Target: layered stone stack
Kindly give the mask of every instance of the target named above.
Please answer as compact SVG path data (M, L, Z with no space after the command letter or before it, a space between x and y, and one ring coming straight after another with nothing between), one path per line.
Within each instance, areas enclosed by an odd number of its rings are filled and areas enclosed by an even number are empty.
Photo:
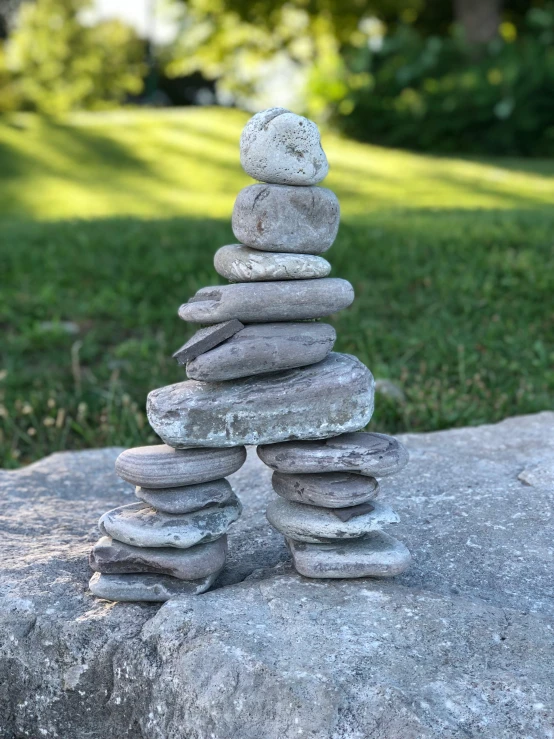
M379 490L376 478L394 473L407 462L407 453L397 441L382 435L357 432L365 427L373 413L374 383L371 373L355 356L331 352L337 335L331 325L315 321L348 307L355 297L351 284L342 279L328 277L331 265L319 255L330 248L339 229L339 201L330 190L316 186L327 174L328 166L315 123L277 107L252 117L241 136L241 162L246 172L261 183L244 188L237 197L232 220L234 234L240 243L222 247L215 255L215 270L231 284L203 288L178 310L182 320L205 325L174 357L185 366L189 380L150 392L146 409L151 426L166 444L177 449L198 447L229 448L256 443L260 458L274 470L273 487L280 497L269 505L268 520L286 536L297 570L310 577L386 576L400 572L409 564L410 554L401 543L381 532L381 527L399 520L389 507L375 500Z
M246 452L243 446L227 449L200 448L177 450L165 445L130 449L122 453L116 461L116 472L124 480L136 486L136 495L140 502L119 507L104 514L98 522L102 537L93 548L90 557L90 565L96 572L90 581L90 589L96 596L115 601L164 601L176 595L202 593L211 586L224 565L227 552L227 530L240 515L242 506L225 477L239 469L245 461Z

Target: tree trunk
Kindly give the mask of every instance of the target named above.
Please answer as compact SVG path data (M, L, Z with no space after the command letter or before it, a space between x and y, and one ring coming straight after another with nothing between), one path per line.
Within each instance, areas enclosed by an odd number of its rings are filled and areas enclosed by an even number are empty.
M501 19L501 13L503 0L454 0L454 13L456 21L461 25L464 30L466 39L470 44L481 44L486 43L494 38L497 34Z

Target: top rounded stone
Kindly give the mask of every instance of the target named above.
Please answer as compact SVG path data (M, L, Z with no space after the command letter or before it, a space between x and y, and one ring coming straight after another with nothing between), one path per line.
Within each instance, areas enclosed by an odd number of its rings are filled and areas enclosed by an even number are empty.
M255 179L266 183L299 186L310 186L320 182L328 175L329 166L324 152L321 146L319 130L315 123L284 108L271 108L254 115L244 127L240 141L240 154L241 164L246 173Z

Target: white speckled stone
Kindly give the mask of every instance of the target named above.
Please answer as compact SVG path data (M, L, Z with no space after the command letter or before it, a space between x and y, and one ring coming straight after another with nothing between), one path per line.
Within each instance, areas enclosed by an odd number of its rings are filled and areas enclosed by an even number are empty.
M383 532L376 531L354 541L319 544L310 544L287 539L287 543L296 569L301 575L311 578L332 578L389 577L397 575L406 570L411 561L410 552L403 543Z
M331 540L345 540L358 538L372 531L379 530L385 525L399 523L399 517L389 506L376 501L371 502L372 510L344 521L334 514L332 509L291 502L280 498L276 498L271 500L267 507L266 516L271 525L286 537L299 541L310 543L319 543Z
M302 188L273 185L252 185L240 191L235 202L232 217L233 233L239 242L256 249L269 252L320 254L328 250L334 242L338 231L340 218L340 207L338 199L332 191L321 187Z
M240 158L243 169L253 178L265 182L303 186L317 184L327 175L329 167L325 154L321 146L319 131L315 123L283 108L271 108L254 115L248 122L243 130L240 141Z
M209 324L237 318L243 323L260 323L307 320L321 318L333 314L350 306L354 299L354 292L350 282L340 278L324 278L315 280L303 280L242 283L202 288L179 309L179 317L188 322Z
M280 280L297 280L321 278L328 276L331 270L331 264L325 259L316 255L272 252L265 252L240 244L222 246L216 253L214 259L214 265L217 272L232 283Z
M187 549L138 547L129 545L106 536L101 538L94 546L90 554L89 562L92 569L105 574L135 574L139 573L165 575L186 580L196 580L220 571L224 565L227 552L227 539L225 535L212 542L198 545Z
M379 485L374 478L351 473L298 474L293 475L274 472L272 478L272 485L275 492L282 497L290 501L329 508L343 508L364 503L377 497L379 493Z
M186 514L175 515L159 512L144 503L135 503L119 507L105 513L99 520L99 528L102 534L110 536L118 541L138 547L171 547L186 549L201 543L211 542L225 534L231 524L239 518L242 508L238 497L234 496L225 504L209 506L199 511Z
M176 487L164 489L150 489L137 487L135 493L139 499L161 512L173 514L180 514L193 512L214 504L220 504L229 500L234 495L231 486L226 479L218 479L213 481L180 487Z
M164 387L150 392L147 402L147 413L150 424L156 433L170 445L176 447L206 446L217 447L232 447L245 444L271 444L290 439L316 439L362 428L369 422L373 411L374 381L370 371L355 357L343 354L331 353L321 362L310 366L267 375L243 378L233 382L205 383L192 380Z
M246 460L246 450L240 446L227 450L208 448L185 449L177 450L164 444L129 449L120 454L116 461L115 471L121 478L134 485L146 488L170 488L206 482L228 476L238 470Z
M217 578L218 572L198 580L187 581L164 575L148 574L103 574L96 572L89 581L89 587L92 593L97 597L116 602L164 602L172 598L185 595L197 595L207 591Z
M399 441L392 437L374 432L359 432L344 434L320 441L311 441L291 442L258 447L257 452L262 461L276 471L288 474L334 472L353 472L372 477L383 477L395 474L407 464L409 458L407 450Z
M286 322L249 325L223 344L187 363L187 375L192 379L208 382L214 382L234 379L310 365L322 361L332 350L337 335L333 327L325 323L307 322Z

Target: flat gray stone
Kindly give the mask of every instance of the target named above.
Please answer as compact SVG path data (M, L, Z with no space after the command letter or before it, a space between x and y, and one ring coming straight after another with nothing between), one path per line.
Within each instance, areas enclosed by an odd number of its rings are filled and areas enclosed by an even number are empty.
M357 358L343 354L331 353L326 359L317 364L270 375L243 378L233 382L205 383L192 380L164 387L150 392L147 402L147 414L151 427L165 442L175 447L209 446L214 447L232 447L244 444L270 444L290 439L316 439L364 427L370 420L373 409L373 378L370 372Z
M290 280L324 278L331 272L331 264L325 259L316 255L302 254L265 252L240 244L222 246L216 253L214 259L214 265L217 272L232 283L239 282L249 282L279 280Z
M90 594L87 555L97 538L96 521L103 511L134 500L134 488L114 475L117 448L58 453L17 470L0 470L0 736L117 739L203 739L215 733L218 739L367 739L514 739L548 737L554 723L553 566L554 454L554 412L545 412L487 425L400 437L411 453L409 466L381 483L383 494L403 520L391 531L412 550L413 565L393 579L311 580L295 573L283 537L266 522L265 509L272 492L270 471L253 453L230 481L246 506L243 514L230 530L227 563L210 591L198 597L180 596L164 604L109 603Z
M374 478L348 473L296 474L297 475L274 472L272 478L272 485L275 492L281 497L294 502L330 508L345 508L367 502L377 497L379 493L379 485Z
M236 199L232 215L232 226L234 235L241 244L263 251L305 254L321 254L329 249L337 236L340 219L340 208L338 200L332 191L321 187L300 188L275 185L251 185L240 191Z
M228 531L230 525L239 518L242 508L239 498L233 496L230 501L220 505L210 506L199 511L180 515L162 513L143 503L134 503L119 507L105 513L101 516L98 526L102 534L110 536L118 541L137 547L172 547L184 549L216 540Z
M106 536L102 537L92 548L89 559L90 567L95 571L105 574L135 574L139 573L165 575L184 580L197 580L219 572L224 567L227 550L227 537L224 535L213 542L198 545L187 549L138 547L129 545Z
M340 278L323 278L315 280L304 280L242 283L202 288L179 309L179 317L188 322L209 324L237 317L242 323L262 323L286 321L296 321L320 318L333 314L350 306L354 299L354 292L350 283Z
M278 498L274 498L269 502L266 513L269 523L287 538L309 543L318 543L336 539L341 540L355 539L375 530L380 530L385 525L398 523L399 517L389 506L377 501L372 501L372 510L344 521L334 515L332 509L301 504Z
M206 327L197 331L179 350L172 355L177 361L179 365L185 365L187 361L191 360L203 353L212 349L222 342L229 338L239 331L244 327L242 323L235 319Z
M383 532L376 531L354 541L319 544L310 544L287 539L287 544L290 550L295 568L301 575L311 578L329 578L333 579L371 577L390 577L398 575L405 571L411 562L410 552L403 543Z
M252 178L266 182L286 184L300 186L317 184L327 175L329 167L325 154L321 146L319 130L315 123L284 108L271 108L256 114L248 122L242 132L240 142L240 160L243 168Z
M207 482L228 476L240 468L246 459L246 450L238 445L232 449L224 449L202 448L177 450L164 444L144 447L139 447L126 450L120 454L115 463L116 473L123 479L131 484L149 489L170 488Z
M163 489L150 489L137 487L135 493L139 499L159 511L172 514L182 514L196 511L204 508L209 505L223 503L231 499L233 495L233 491L229 483L225 478L195 485Z
M291 442L267 446L260 446L257 451L262 461L276 471L288 474L302 473L351 472L379 478L395 474L408 463L408 453L403 444L393 437L373 432L358 432L345 434L316 442Z
M248 326L233 336L230 340L193 360L187 364L186 373L191 379L209 382L223 381L306 366L322 361L331 351L336 339L336 332L330 324L311 322L287 323L278 323L256 324Z
M164 575L144 574L117 574L107 575L96 572L89 581L90 592L97 597L107 600L119 602L164 602L179 596L185 596L198 595L207 591L217 578L217 573L212 574L198 580L186 581Z

